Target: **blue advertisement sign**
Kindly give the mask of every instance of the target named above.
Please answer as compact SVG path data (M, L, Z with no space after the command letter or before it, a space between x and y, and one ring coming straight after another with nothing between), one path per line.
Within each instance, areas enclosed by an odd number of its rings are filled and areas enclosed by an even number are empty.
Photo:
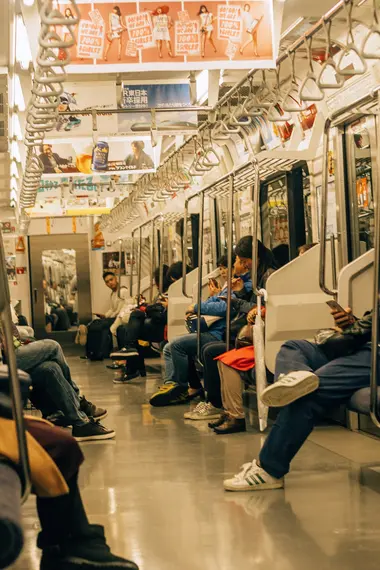
M149 109L153 108L164 110L157 112L156 117L157 130L161 133L165 134L167 133L172 134L179 133L184 134L191 133L198 127L197 112L165 112L164 109L179 107L191 107L190 87L188 83L140 84L123 83L122 90L122 94L121 107L129 109L140 109L144 108ZM118 132L145 131L150 131L151 125L151 113L137 112L135 113L118 114Z

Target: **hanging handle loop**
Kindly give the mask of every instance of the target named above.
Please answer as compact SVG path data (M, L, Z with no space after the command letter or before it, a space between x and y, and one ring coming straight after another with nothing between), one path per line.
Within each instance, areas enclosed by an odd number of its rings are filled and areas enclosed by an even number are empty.
M308 38L305 35L304 42L307 55L309 68L305 77L300 85L299 94L300 101L309 101L313 102L320 101L324 99L324 92L320 88L317 82L316 73L315 75L313 67L312 48L312 37Z
M367 69L367 64L361 53L361 50L355 45L355 41L353 33L353 23L352 18L353 4L352 0L347 1L345 0L344 3L344 8L346 12L347 22L348 26L347 39L347 44L343 50L339 59L337 68L340 75L345 76L360 75L365 73ZM354 64L353 68L342 69L343 61L350 53L356 55L359 62L359 67L356 69Z

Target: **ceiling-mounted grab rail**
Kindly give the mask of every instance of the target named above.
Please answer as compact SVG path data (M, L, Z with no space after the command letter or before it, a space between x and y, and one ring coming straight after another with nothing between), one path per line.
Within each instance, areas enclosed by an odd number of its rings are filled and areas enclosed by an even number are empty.
M2 232L0 229L0 310L1 326L3 330L5 341L5 348L10 381L10 392L12 404L12 413L15 424L18 447L18 456L23 490L22 503L26 500L30 494L32 485L31 482L30 467L26 435L23 413L23 407L20 383L18 376L16 357L13 339L12 320L10 306L10 297L6 266L5 255Z

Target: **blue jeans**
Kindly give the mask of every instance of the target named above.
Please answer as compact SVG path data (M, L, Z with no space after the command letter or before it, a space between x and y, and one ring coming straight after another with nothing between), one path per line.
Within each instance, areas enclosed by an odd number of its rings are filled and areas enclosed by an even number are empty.
M189 383L189 359L194 359L197 354L197 333L190 333L177 338L165 345L163 352L165 364L165 380L171 380L187 388ZM201 333L201 348L206 344L217 340L214 335L208 332Z
M21 346L16 351L17 366L31 375L33 388L37 393L46 394L47 398L54 404L56 411L61 410L70 423L77 426L82 425L88 422L87 416L80 410L79 389L71 377L70 370L60 346L56 341L49 339L45 339Z
M335 407L347 402L354 393L361 388L369 386L371 362L371 345L366 345L354 354L331 360L327 358L322 349L315 344L302 340L284 342L276 359L275 381L281 373L286 374L293 371L303 370L314 372L319 378L319 387L317 391L296 401L281 409L260 453L259 459L262 466L271 476L279 478L284 476L289 470L291 461L312 431L318 420Z

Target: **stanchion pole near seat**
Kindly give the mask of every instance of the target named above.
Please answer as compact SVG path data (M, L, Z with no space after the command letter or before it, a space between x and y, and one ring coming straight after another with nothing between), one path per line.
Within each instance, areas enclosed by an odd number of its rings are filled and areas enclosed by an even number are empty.
M185 203L184 212L184 224L182 240L182 293L186 298L191 298L191 296L187 294L186 288L187 264L187 240L188 236L187 227L188 209L189 199L186 199Z
M231 306L232 284L232 277L233 237L233 226L234 204L234 175L232 172L229 177L228 205L227 208L227 251L228 265L227 288L227 299L226 322L226 339L227 351L230 350L231 337Z
M164 248L165 226L164 219L162 216L161 220L160 229L160 236L159 259L159 292L161 296L163 293L163 283L164 277L163 273L164 257Z
M261 292L257 288L257 277L258 255L258 251L257 238L259 217L260 205L260 178L259 165L257 160L253 158L252 162L255 172L254 182L252 188L252 238L252 268L251 272L252 282L252 287L253 291L256 296L261 296Z
M378 395L378 377L379 371L378 367L379 319L380 283L380 206L379 202L380 186L380 173L378 167L377 172L374 196L375 222L374 235L374 289L373 312L372 324L371 363L370 398L370 417L376 427L380 428L380 421ZM376 125L379 134L380 124L380 112L377 108ZM377 151L377 162L380 158L380 148L378 144ZM380 103L380 97L378 93L378 103Z
M29 495L31 490L31 483L30 468L26 436L23 413L23 408L20 384L18 376L15 350L13 340L12 320L10 306L10 299L9 286L7 276L5 256L2 233L0 229L0 302L1 324L4 333L7 362L10 379L10 392L12 404L13 418L15 422L19 454L19 459L23 488L22 502L25 502Z
M202 360L201 359L201 314L202 290L203 260L203 243L204 221L204 215L205 193L201 191L200 196L199 230L198 245L198 275L197 308L197 353L198 361Z

